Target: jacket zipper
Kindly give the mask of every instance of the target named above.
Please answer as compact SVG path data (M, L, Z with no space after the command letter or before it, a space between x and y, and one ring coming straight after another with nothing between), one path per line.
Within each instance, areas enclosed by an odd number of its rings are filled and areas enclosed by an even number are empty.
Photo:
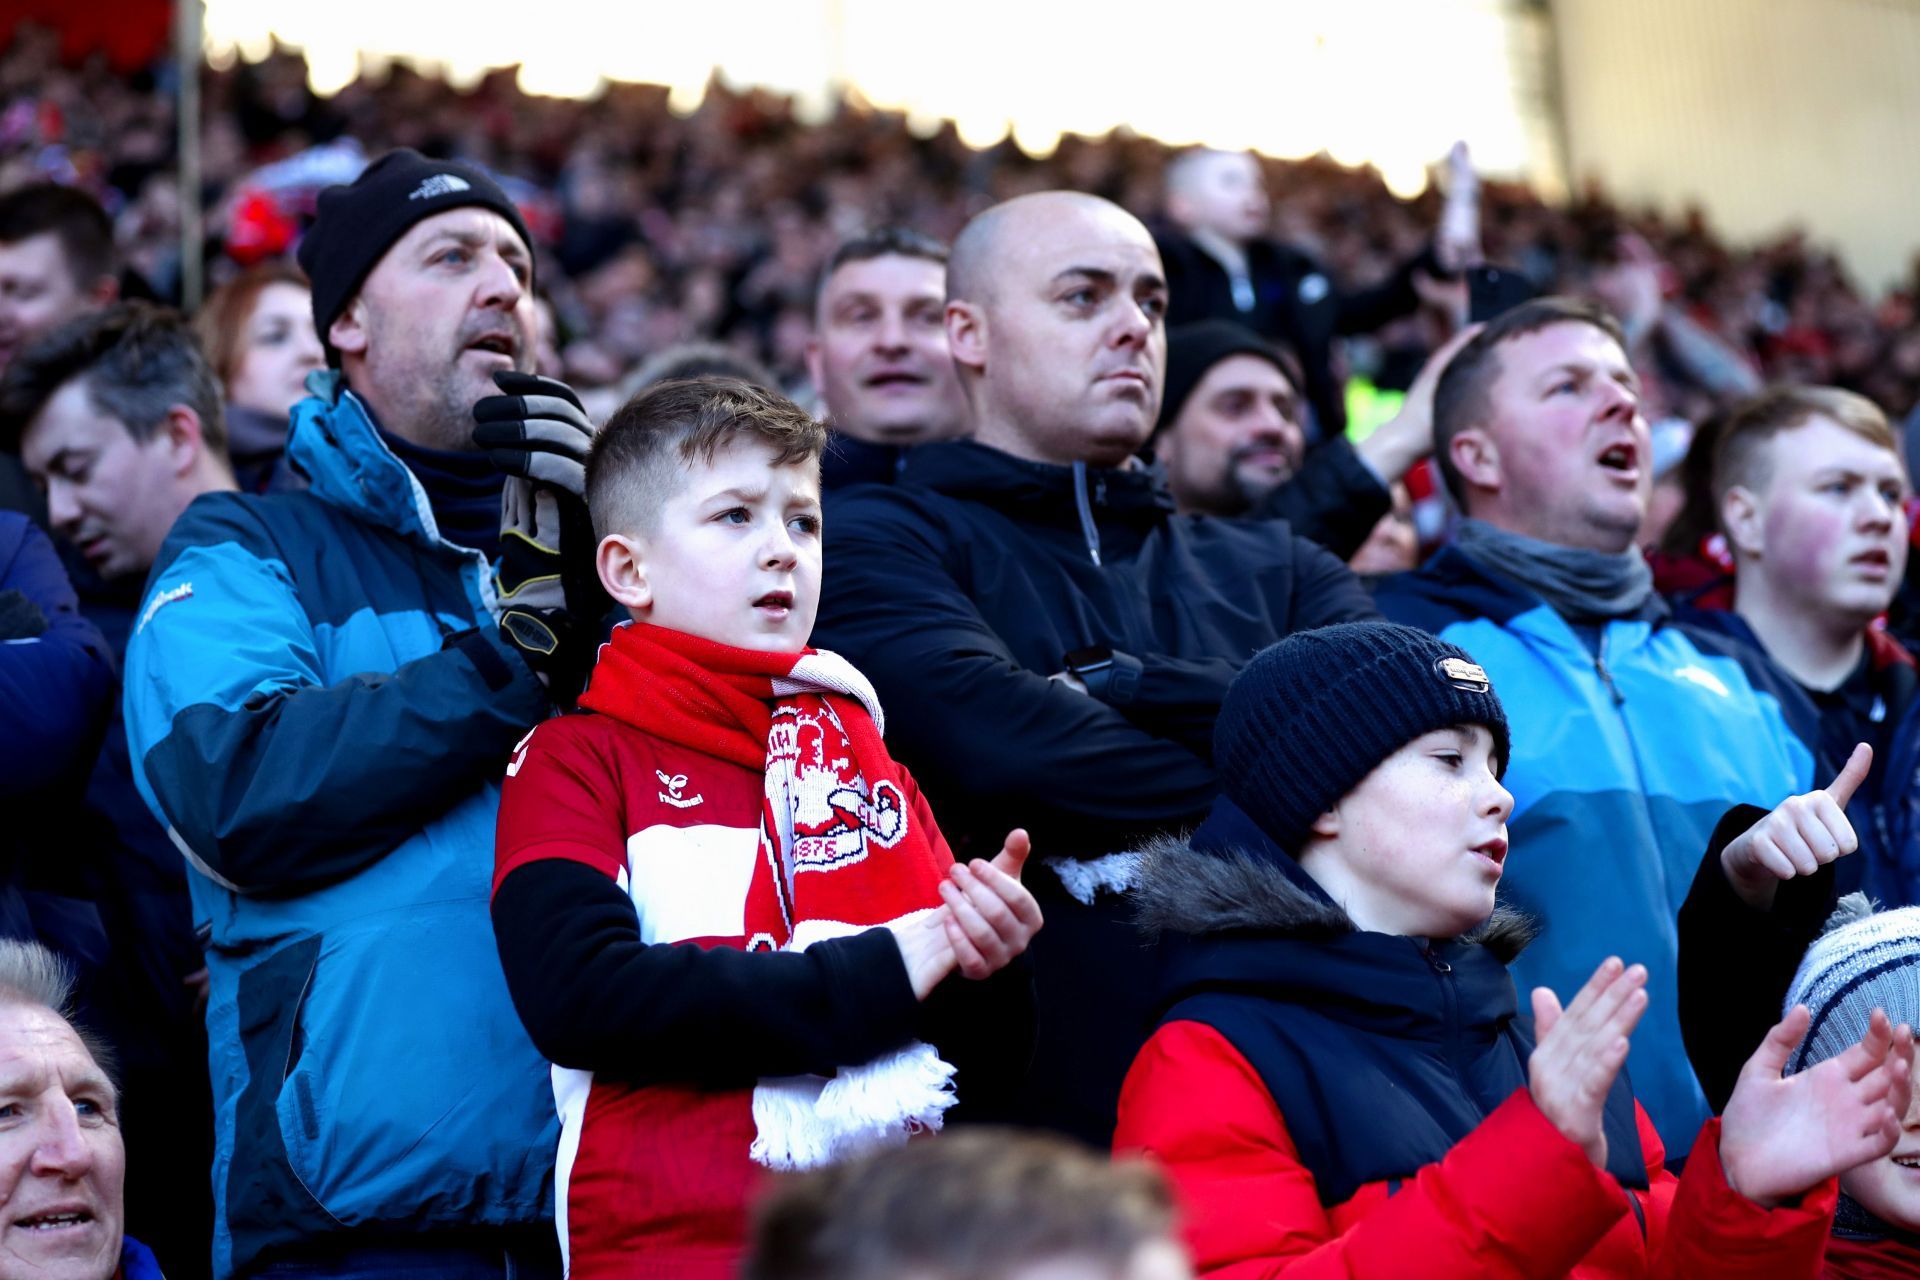
M1607 633L1603 624L1599 640L1598 653L1593 660L1593 665L1597 675L1609 692L1613 704L1617 707L1624 705L1625 699L1606 664L1604 656L1607 645Z
M1100 537L1088 493L1087 476L1087 464L1083 461L1075 461L1072 465L1076 505L1082 532L1092 564L1097 567L1101 565ZM1096 481L1099 501L1105 502L1105 483L1103 477Z
M1458 1001L1452 966L1434 952L1430 942L1421 946L1422 953L1435 974L1442 998L1445 1032L1445 1053L1449 1068L1464 1091L1466 1082L1460 1061L1458 1027Z

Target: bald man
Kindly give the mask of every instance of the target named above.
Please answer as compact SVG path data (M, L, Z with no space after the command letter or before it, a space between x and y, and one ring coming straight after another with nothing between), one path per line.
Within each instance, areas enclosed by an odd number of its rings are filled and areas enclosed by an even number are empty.
M1323 436L1341 434L1346 424L1342 381L1333 368L1333 344L1337 337L1371 332L1419 308L1414 273L1443 274L1431 248L1371 289L1343 293L1308 252L1270 237L1272 208L1259 159L1250 152L1194 148L1175 157L1165 172L1165 224L1155 235L1167 272L1170 294L1169 324L1180 325L1207 319L1232 320L1297 351L1304 371L1304 393Z
M1045 869L1030 876L1048 918L1031 951L1042 1006L1041 1043L1012 1117L1106 1143L1121 1078L1146 1029L1153 957L1137 943L1121 899L1140 842L1199 821L1214 795L1211 728L1228 681L1255 652L1294 630L1375 615L1364 590L1340 562L1278 521L1246 522L1177 515L1160 474L1134 459L1156 421L1165 376L1167 287L1152 235L1115 204L1072 192L1023 196L981 213L956 240L948 271L947 336L976 429L972 439L924 444L909 452L898 485L829 495L819 643L849 656L873 681L889 714L889 743L914 770L959 853L995 851L1009 826L1026 826Z

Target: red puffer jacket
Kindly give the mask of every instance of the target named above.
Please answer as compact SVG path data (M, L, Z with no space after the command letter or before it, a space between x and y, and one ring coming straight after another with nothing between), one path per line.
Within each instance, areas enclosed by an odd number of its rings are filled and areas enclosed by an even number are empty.
M1626 1192L1549 1123L1523 1089L1510 1097L1441 1160L1389 1192L1388 1183L1370 1184L1342 1204L1323 1208L1313 1176L1299 1159L1282 1118L1258 1075L1219 1032L1198 1022L1172 1022L1159 1028L1132 1067L1121 1098L1115 1150L1147 1152L1170 1171L1186 1216L1186 1237L1201 1275L1232 1280L1395 1280L1399 1278L1499 1280L1719 1280L1723 1277L1809 1278L1817 1275L1836 1193L1831 1182L1797 1206L1766 1210L1729 1188L1717 1160L1718 1120L1705 1126L1682 1178L1665 1171L1663 1150L1643 1112L1639 1122L1651 1189Z
M1831 1181L1792 1205L1767 1210L1731 1189L1718 1161L1718 1121L1707 1122L1680 1179L1665 1169L1662 1143L1623 1079L1616 1081L1605 1108L1606 1168L1597 1167L1538 1110L1525 1086L1533 1037L1504 964L1529 935L1524 922L1503 912L1474 936L1443 942L1364 932L1225 797L1188 842L1164 841L1146 851L1135 899L1139 924L1160 936L1162 1022L1132 1065L1119 1104L1115 1149L1149 1154L1170 1172L1184 1205L1189 1243L1204 1276L1301 1280L1732 1280L1812 1280L1818 1273L1838 1187Z

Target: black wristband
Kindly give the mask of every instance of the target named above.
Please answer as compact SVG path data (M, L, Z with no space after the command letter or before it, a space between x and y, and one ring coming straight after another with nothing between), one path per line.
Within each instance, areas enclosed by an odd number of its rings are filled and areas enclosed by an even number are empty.
M1090 695L1106 704L1118 707L1130 704L1137 694L1144 666L1137 658L1102 645L1096 645L1070 651L1062 658L1065 669L1083 684Z

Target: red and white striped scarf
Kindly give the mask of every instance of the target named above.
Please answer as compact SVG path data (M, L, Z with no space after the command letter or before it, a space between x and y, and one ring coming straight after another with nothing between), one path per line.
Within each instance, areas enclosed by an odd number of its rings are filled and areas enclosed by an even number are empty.
M882 710L866 677L836 654L809 649L783 653L740 649L638 621L619 627L603 650L579 705L662 739L761 772L765 779L760 848L744 911L748 950L802 950L816 942L920 916L941 906L938 887L954 859L936 827L911 805L905 776L884 747ZM936 1128L953 1100L951 1068L930 1045L918 1041L866 1064L826 1077L764 1078L755 1089L753 1159L774 1168L810 1168L880 1143L900 1141L919 1129Z

